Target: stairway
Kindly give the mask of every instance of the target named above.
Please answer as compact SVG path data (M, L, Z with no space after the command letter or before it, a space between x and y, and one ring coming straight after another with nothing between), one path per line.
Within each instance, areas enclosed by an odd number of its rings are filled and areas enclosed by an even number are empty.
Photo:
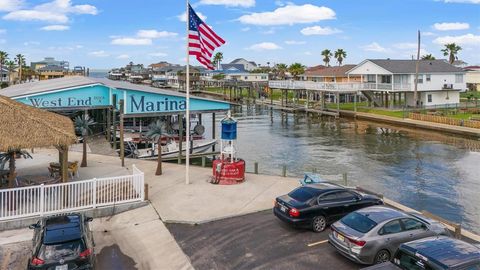
M374 103L372 104L376 107L381 107L382 105L382 101L376 98L375 97L371 91L361 91L362 94L367 98L369 102Z

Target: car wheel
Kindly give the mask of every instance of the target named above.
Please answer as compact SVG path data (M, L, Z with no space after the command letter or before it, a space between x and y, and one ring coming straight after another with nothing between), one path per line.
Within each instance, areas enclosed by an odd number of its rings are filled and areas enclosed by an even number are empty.
M377 264L390 261L390 255L389 251L385 250L381 250L376 254L375 258L374 263Z
M315 232L320 232L324 231L327 225L327 222L325 217L323 216L317 216L313 218L312 223L312 230Z

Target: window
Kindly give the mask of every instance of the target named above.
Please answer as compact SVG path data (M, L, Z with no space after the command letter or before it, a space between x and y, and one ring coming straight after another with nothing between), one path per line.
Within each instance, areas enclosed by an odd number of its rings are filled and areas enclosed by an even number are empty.
M367 82L371 82L375 83L376 81L376 75L367 75Z
M341 222L351 228L357 231L362 233L366 233L376 226L378 224L377 223L365 216L356 212L352 212L341 219Z
M268 78L265 76L261 76L261 80L262 79L264 80Z
M390 84L391 82L391 76L389 75L382 75L381 78L381 83Z
M463 74L456 74L455 77L455 83L463 83Z
M418 84L423 84L423 74L419 74L418 77Z
M431 76L432 75L428 74L426 76L426 81L429 82L431 81Z
M298 188L288 194L290 197L300 202L305 202L312 198L313 196L313 194L307 191L305 188L301 187L299 188Z
M319 197L319 201L333 201L337 199L337 196L338 192L333 192L331 193L330 193L323 195Z
M400 220L393 220L384 225L382 229L379 232L380 235L384 235L389 234L398 233L402 231L402 226L401 228Z
M425 226L422 223L414 219L402 219L402 222L404 226L405 230L414 230L421 229Z
M337 199L341 201L354 200L355 198L354 194L350 193L352 192L344 191L340 191L342 192L337 192L336 195Z
M395 265L399 266L403 269L416 270L431 270L432 268L427 265L426 266L426 262L419 258L417 258L406 253L402 251L399 251L395 257L393 261Z
M429 94L427 95L428 103L430 103L432 102L432 94Z

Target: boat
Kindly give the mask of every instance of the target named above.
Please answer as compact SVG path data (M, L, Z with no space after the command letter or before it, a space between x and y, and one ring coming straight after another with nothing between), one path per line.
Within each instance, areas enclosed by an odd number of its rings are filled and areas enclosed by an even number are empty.
M207 151L214 145L218 142L214 139L203 139L201 140L194 140L190 142L194 145L191 148L191 153L195 154L199 153L203 153ZM179 153L179 143L171 139L167 144L162 146L162 158L168 158L177 157ZM137 149L136 154L137 158L142 159L156 159L158 156L158 152L156 144L152 144L152 147L148 149ZM182 156L185 156L186 142L182 142Z

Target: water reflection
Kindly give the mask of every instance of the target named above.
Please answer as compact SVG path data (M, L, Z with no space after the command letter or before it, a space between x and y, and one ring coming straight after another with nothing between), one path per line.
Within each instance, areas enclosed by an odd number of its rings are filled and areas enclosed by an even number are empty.
M426 210L463 225L473 231L480 233L480 183L478 175L480 171L480 141L471 139L451 136L429 131L419 130L369 122L327 118L280 112L261 105L241 106L234 112L234 116L239 120L238 129L239 156L247 160L247 167L252 170L254 162L259 162L261 173L280 174L282 165L286 164L288 174L298 176L315 168L323 175L337 175L347 171L350 183L372 189L406 205L419 210Z

